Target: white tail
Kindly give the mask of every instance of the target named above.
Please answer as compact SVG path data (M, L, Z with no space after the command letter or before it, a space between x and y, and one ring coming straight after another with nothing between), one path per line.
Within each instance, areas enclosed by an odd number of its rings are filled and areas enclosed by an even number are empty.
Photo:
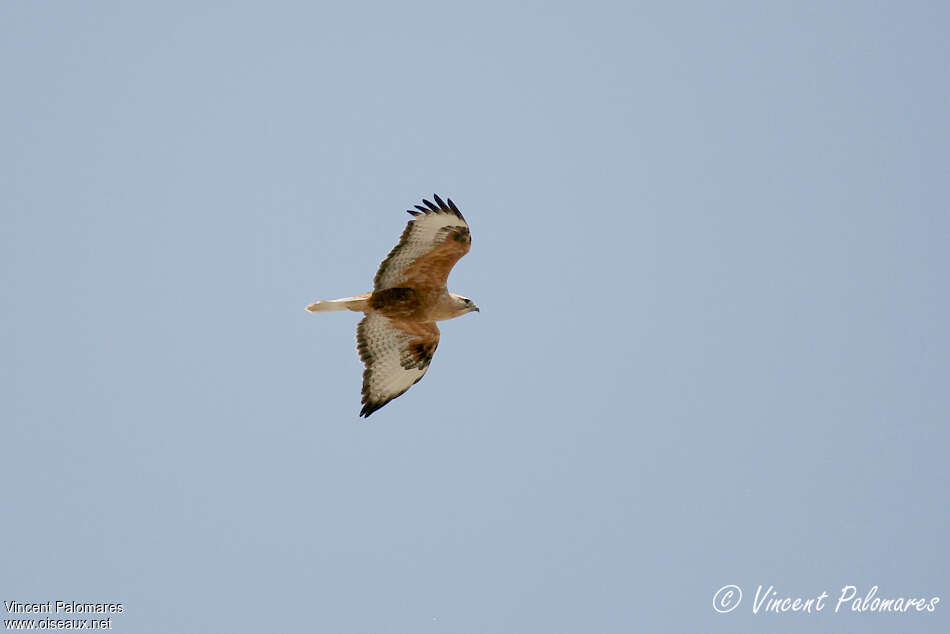
M312 313L338 311L344 310L363 311L368 308L368 299L371 295L368 293L362 295L323 301L316 301L305 308Z

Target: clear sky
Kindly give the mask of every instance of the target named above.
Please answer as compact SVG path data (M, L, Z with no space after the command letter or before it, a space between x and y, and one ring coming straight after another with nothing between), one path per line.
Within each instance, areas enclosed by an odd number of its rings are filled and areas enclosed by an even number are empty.
M242 3L6 2L0 5L0 260L2 600L123 603L113 632L276 632L502 634L669 632L950 632L948 271L950 138L950 9L938 2L531 3ZM450 276L449 289L475 299L482 311L442 324L442 342L425 379L365 422L358 419L361 372L352 313L308 315L308 302L369 291L375 270L410 218L403 210L434 193L454 198L472 227L473 247ZM846 585L881 598L942 598L933 613L832 612ZM821 613L753 613L753 595L760 584L788 597L830 596ZM717 614L712 599L727 584L745 594L735 611Z

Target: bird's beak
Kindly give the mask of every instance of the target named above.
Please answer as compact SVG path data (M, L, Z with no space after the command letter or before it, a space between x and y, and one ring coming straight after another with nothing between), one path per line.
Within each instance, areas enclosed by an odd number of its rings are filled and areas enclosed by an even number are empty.
M473 309L474 312L480 312L480 310L476 305Z

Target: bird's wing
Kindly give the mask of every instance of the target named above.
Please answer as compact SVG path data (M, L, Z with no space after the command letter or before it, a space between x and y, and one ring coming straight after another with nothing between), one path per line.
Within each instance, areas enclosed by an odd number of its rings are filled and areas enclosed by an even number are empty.
M415 217L407 225L398 243L381 264L374 279L374 290L401 287L445 287L448 275L455 263L470 250L471 239L468 225L456 206L449 198L446 202L434 195L435 203L425 200L424 205L417 205L415 210L407 211Z
M359 416L367 417L406 391L423 377L439 343L440 331L434 322L414 322L390 319L379 313L372 312L366 315L359 323L357 330L357 347L365 369L363 375L362 400L363 406Z

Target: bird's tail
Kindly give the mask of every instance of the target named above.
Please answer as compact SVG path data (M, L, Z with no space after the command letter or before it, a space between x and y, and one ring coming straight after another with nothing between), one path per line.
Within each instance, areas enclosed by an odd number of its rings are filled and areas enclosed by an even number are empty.
M307 306L306 310L313 313L321 312L342 311L340 310L364 311L368 308L370 293L362 295L323 301L318 301Z

